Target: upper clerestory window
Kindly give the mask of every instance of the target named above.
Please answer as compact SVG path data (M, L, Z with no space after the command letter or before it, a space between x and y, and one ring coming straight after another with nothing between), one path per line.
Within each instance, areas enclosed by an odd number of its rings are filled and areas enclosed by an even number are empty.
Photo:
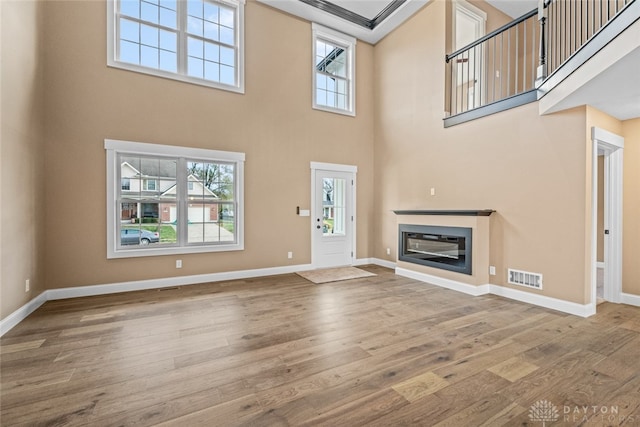
M107 4L108 30L108 65L119 68L236 92L244 93L244 29L244 0L109 0Z
M345 35L313 23L312 25L313 39L313 108L331 112L355 116L355 56L356 42L355 38Z

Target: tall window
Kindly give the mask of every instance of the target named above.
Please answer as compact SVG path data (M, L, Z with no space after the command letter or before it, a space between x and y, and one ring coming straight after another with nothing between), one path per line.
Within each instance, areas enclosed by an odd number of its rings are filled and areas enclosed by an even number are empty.
M244 0L108 0L108 65L116 67L243 93L243 50Z
M355 115L355 52L356 40L351 37L313 23L312 27L313 33L313 108L333 112L350 115Z
M244 153L238 153L139 143L110 140L105 140L108 166L108 196L107 252L109 258L128 257L236 250L243 250L243 187ZM120 185L125 179L129 182L128 188Z

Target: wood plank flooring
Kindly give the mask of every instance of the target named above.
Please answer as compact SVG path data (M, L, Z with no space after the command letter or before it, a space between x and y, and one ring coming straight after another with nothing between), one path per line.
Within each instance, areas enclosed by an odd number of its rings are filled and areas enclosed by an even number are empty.
M640 308L605 303L598 306L598 315L584 319L493 296L473 297L394 275L392 271L378 266L364 266L374 277L316 285L295 274L48 302L0 339L0 425L5 426L38 425L143 426L152 425L175 426L394 426L399 425L466 426L550 426L640 425ZM530 407L545 400L557 411L530 418Z

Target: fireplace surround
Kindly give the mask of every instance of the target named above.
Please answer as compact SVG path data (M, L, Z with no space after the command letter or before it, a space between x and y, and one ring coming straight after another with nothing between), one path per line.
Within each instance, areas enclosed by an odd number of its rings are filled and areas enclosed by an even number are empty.
M496 212L491 209L458 210L454 209L401 209L393 211L397 218L395 226L398 232L400 224L409 225L471 228L473 243L470 247L470 253L469 262L471 266L471 273L469 274L453 270L438 268L429 265L416 263L415 260L401 260L401 250L397 252L395 270L397 274L456 290L461 290L473 294L480 292L481 287L490 283L490 229L491 215ZM396 248L401 249L400 242L400 236L396 234L395 239Z
M467 227L438 226L409 224L399 224L398 240L398 248L399 260L465 274L472 275L472 229Z

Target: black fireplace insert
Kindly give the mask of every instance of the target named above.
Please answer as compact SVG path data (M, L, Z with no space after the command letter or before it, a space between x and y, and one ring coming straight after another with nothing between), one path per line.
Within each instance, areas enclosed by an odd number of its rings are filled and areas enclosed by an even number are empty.
M399 260L457 272L472 275L471 251L472 247L472 228L399 224Z

